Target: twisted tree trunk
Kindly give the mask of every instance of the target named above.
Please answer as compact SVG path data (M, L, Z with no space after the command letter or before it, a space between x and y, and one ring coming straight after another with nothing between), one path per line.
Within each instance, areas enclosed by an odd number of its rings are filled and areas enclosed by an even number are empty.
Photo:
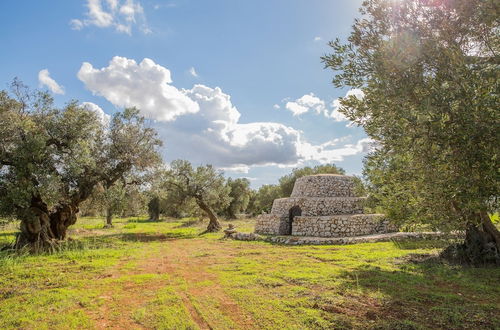
M500 232L492 222L486 212L482 212L478 214L481 220L480 224L470 223L466 230L465 238L463 243L450 246L443 251L442 256L445 258L456 262L470 264L480 266L486 264L493 264L500 265Z
M237 219L236 213L233 208L229 207L228 208L227 215L229 219Z
M111 208L107 208L106 211L106 223L104 227L105 228L112 228L113 226L112 220L113 216L113 213Z
M26 247L35 252L54 248L58 242L65 239L67 234L67 228L75 223L77 218L78 209L77 205L67 204L57 206L50 210L44 202L37 198L33 197L29 208L20 210L19 213L19 219L21 220L20 231L14 244L14 248L18 249Z
M160 213L160 201L159 197L156 196L152 198L148 204L148 209L149 217L151 221L159 221Z
M207 204L200 198L196 198L197 205L206 213L209 218L209 223L207 227L207 232L216 232L222 229L222 227L216 215L215 214Z

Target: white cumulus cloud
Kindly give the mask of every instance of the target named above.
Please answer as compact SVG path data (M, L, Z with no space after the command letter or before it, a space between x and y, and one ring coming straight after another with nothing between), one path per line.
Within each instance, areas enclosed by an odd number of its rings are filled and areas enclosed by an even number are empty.
M231 97L220 88L197 84L190 89L178 89L173 85L169 70L145 58L139 65L133 60L121 57L114 57L106 68L96 69L89 63L83 63L78 76L88 89L96 94L101 95L118 107L137 106L144 116L155 120L152 125L159 133L164 142L166 160L186 159L196 164L212 164L220 168L245 172L252 166L276 165L283 166L296 166L306 161L314 160L324 163L341 160L345 157L364 152L362 141L352 144L339 145L339 140L314 145L304 140L303 132L277 122L254 122L244 123L240 121L241 114L231 101ZM321 111L326 107L312 94L302 100L303 104Z
M338 122L346 121L348 120L343 114L339 112L341 106L340 101L342 99L336 99L332 102L330 107L327 106L325 101L319 98L312 93L309 93L294 101L288 101L284 107L291 112L292 112L293 116L298 116L310 112L314 112L318 114L324 115L325 117L330 118ZM361 89L351 89L346 93L345 98L348 98L352 96L361 99L365 96Z
M327 111L326 107L325 102L317 97L312 93L305 95L298 99L294 101L290 101L286 103L285 108L293 113L294 117L308 112L312 110L319 114Z
M227 170L242 172L246 172L253 166L277 165L284 166L298 166L304 162L312 160L322 163L330 163L336 161L341 161L346 157L366 152L368 140L361 140L353 144L345 144L343 140L337 139L318 145L312 144L304 140L303 132L282 124L273 122L262 122L240 123L241 114L232 103L230 96L217 87L213 88L203 85L195 85L192 89L184 91L190 98L198 103L200 107L199 112L178 117L175 121L158 125L157 128L165 142L167 157L173 159L177 158L188 159L196 163L209 163Z
M346 144L342 146L338 146L338 140L333 140L316 146L308 143L304 143L301 145L300 152L304 160L313 160L322 163L330 163L344 160L345 157L368 152L372 150L374 142L369 137L358 141L354 144Z
M143 8L139 1L131 0L87 0L85 18L81 19L74 19L70 20L70 25L73 30L80 30L86 26L95 26L101 28L106 28L110 27L114 28L117 32L124 33L131 35L133 25L140 24L140 30L146 34L151 33L151 29L148 27Z
M116 106L121 107L138 107L146 117L161 121L170 121L181 115L198 112L199 108L198 104L186 96L184 92L171 85L172 81L170 71L147 58L139 63L133 60L122 57L114 57L105 68L97 69L87 62L83 62L77 76L93 94L100 95Z
M41 86L45 86L46 87L54 93L57 94L65 94L63 86L59 85L52 77L51 79L48 69L42 69L38 74L38 79Z
M262 122L244 123L239 123L240 113L231 102L230 96L217 87L213 88L202 85L196 85L185 93L200 105L199 113L186 115L178 118L174 121L157 127L165 142L167 157L188 159L196 163L209 163L222 168L229 168L247 171L250 166L277 164L295 164L299 161L298 148L301 132L279 123Z

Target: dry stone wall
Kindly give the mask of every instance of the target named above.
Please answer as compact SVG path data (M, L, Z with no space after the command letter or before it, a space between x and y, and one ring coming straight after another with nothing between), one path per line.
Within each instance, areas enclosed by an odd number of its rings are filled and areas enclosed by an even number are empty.
M292 235L301 236L332 237L346 237L383 233L387 232L388 221L384 219L384 216L379 214L359 214L355 215L339 215L329 216L309 217L305 216L295 217L293 220L292 231Z
M300 206L303 215L312 216L322 216L340 214L357 214L363 212L363 205L366 198L358 197L293 197L287 198L276 199L273 203L271 214L280 215L288 215L289 210L294 206Z
M262 234L280 234L284 235L289 233L289 225L288 216L279 216L271 214L264 214L257 217L256 228L255 232Z
M463 235L459 233L422 232L393 232L389 233L377 234L359 236L343 237L310 237L290 236L262 236L257 234L235 233L229 237L238 240L256 240L288 245L330 245L334 244L338 245L345 244L370 243L389 241L399 241L411 239L419 239L417 240L428 239L430 240L435 239L463 239Z

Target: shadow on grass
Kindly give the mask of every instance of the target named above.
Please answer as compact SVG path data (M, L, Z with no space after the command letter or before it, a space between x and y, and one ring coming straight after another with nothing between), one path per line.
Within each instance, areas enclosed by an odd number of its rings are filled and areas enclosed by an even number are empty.
M191 227L202 223L202 220L198 219L192 219L194 220L190 220L186 221L175 227L173 228L182 228Z
M54 254L72 251L79 251L104 249L108 248L119 249L123 246L120 242L127 243L140 243L159 242L183 239L187 239L197 237L197 233L169 232L171 233L125 233L100 235L81 237L77 239L68 239L59 243L54 249L53 251L47 251L36 253L40 255L47 254ZM28 250L25 249L17 250L12 249L12 245L8 243L0 244L0 259L7 257L20 256L30 254Z
M343 306L356 311L362 311L358 317L367 319L373 322L373 328L386 329L425 329L429 328L452 329L493 329L500 324L500 319L497 309L500 303L500 280L500 268L467 268L451 267L435 259L430 258L419 263L414 262L401 265L401 269L393 271L370 265L363 265L344 272L339 277L343 279L342 291L347 292L353 296L349 298L350 306ZM327 300L319 304L322 310L343 308L341 306L330 306ZM380 301L370 298L374 296L382 297Z
M119 247L119 242L142 242L140 243L158 242L182 239L187 239L196 237L198 233L172 232L165 233L120 233L110 234L91 236L74 240L75 242L82 241L80 242L90 243L98 247L100 246L105 247Z
M122 240L128 242L143 242L164 241L178 239L184 239L193 238L197 235L193 234L180 233L173 232L169 233L163 233L159 234L155 233L127 233L112 235L108 235L107 238L112 238L114 237Z
M393 240L394 245L399 249L405 250L424 249L443 249L456 241L449 239L451 240L437 239L418 239L416 240L408 239L406 240Z

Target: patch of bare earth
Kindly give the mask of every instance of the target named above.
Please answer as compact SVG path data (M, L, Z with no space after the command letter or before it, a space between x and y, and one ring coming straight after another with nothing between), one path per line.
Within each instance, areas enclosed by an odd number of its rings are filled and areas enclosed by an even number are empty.
M216 275L210 272L208 267L219 262L226 252L230 254L219 246L215 247L205 240L166 240L162 249L154 256L149 255L140 261L137 268L124 270L122 266L131 259L125 259L104 277L119 278L125 276L145 274L169 274L171 278L186 282L184 287L176 291L193 321L202 329L210 329L219 327L209 319L205 317L195 302L212 301L220 313L232 321L237 328L244 329L252 329L256 328L251 317L240 308L234 300L225 293ZM105 290L99 297L105 301L91 315L98 329L142 329L145 327L133 319L133 313L138 309L145 306L148 302L154 299L160 289L168 285L168 280L158 280L142 282L126 281L117 285L122 285L121 290Z

